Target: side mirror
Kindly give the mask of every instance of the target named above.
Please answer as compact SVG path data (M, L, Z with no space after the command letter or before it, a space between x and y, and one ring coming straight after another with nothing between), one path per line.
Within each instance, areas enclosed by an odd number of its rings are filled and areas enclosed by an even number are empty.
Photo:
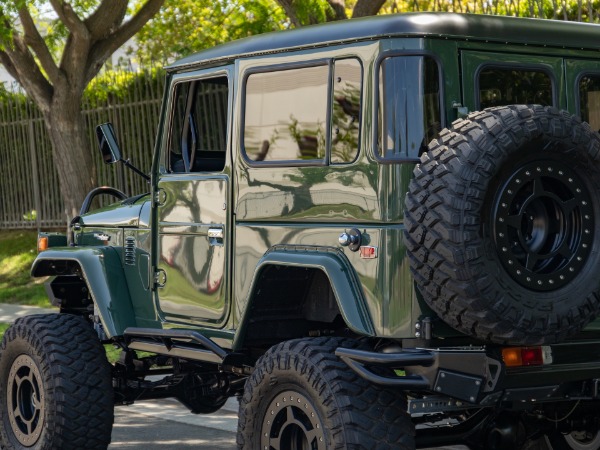
M112 164L123 160L119 146L117 142L113 127L111 123L106 123L97 126L96 131L98 142L103 159L106 164Z

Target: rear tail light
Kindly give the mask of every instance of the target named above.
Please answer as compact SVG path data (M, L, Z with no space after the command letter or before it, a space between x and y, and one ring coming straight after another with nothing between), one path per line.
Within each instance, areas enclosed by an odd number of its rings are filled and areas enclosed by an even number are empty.
M547 346L536 346L532 347L512 347L504 348L502 351L503 360L507 367L534 366L546 365L552 363L552 356L551 347Z

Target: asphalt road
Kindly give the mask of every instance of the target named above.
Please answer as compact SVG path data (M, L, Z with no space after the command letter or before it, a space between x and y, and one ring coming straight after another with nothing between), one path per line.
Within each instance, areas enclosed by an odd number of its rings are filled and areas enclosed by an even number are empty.
M140 402L130 406L120 407L115 408L115 419L110 450L124 449L147 450L188 449L207 450L211 449L220 450L235 450L235 432L237 425L237 401L232 399L218 412L210 415L193 415L186 409L180 406L178 402L170 399L150 402Z
M131 450L177 450L181 449L210 450L235 450L235 431L237 427L237 400L231 398L220 411L209 415L194 415L174 400L163 400L140 402L130 406L115 408L115 421L110 450L126 449ZM455 446L429 450L469 450L463 446Z

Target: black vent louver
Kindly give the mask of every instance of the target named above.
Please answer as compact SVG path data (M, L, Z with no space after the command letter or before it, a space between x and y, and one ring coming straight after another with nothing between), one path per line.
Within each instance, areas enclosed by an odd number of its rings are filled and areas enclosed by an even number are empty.
M125 265L135 265L136 261L135 253L136 245L135 239L132 235L125 238L124 255L124 261Z

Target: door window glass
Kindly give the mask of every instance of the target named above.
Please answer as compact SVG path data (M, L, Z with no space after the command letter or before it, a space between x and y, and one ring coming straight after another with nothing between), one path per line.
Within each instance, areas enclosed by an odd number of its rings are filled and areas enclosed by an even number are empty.
M481 109L490 107L517 104L530 104L553 105L553 97L552 80L548 73L538 69L517 69L505 67L488 67L479 72L479 104Z
M227 77L217 77L209 79L198 80L177 84L175 92L170 140L169 165L171 172L177 172L222 171L224 167L227 143L228 91Z
M589 123L593 130L600 131L600 75L588 75L581 78L579 84L579 97L580 115L583 120Z

